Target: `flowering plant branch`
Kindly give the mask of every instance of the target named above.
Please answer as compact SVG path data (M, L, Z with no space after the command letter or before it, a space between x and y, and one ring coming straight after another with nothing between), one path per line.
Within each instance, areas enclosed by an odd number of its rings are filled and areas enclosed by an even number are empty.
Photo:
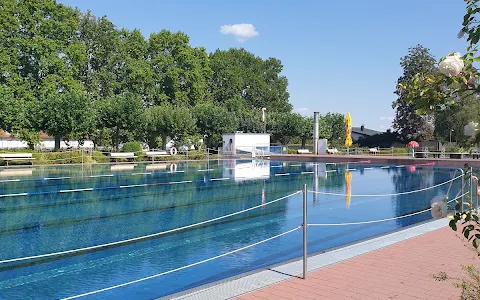
M462 38L466 35L469 42L466 53L463 56L459 53L451 53L445 57L439 60L436 71L428 74L417 73L412 79L405 83L397 85L403 92L408 103L414 104L417 109L417 114L427 114L454 104L463 101L466 97L474 95L480 95L479 73L473 64L480 61L480 57L477 54L478 49L477 44L480 39L480 23L477 17L480 13L479 0L464 0L467 4L467 10L462 23L462 28L457 37Z

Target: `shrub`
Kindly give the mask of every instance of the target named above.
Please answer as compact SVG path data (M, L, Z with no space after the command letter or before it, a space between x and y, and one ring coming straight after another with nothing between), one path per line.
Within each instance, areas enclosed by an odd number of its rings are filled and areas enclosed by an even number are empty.
M404 148L394 148L394 154L407 154L409 151L410 150L406 147L402 147Z
M33 160L33 164L37 165L56 164L60 164L85 163L89 163L93 162L91 157L85 153L81 151L72 151L70 152L63 152L41 153L33 153L33 157L36 160Z
M122 148L122 152L132 152L136 155L138 160L142 160L143 158L144 157L142 148L140 143L135 141L131 142L128 142L124 144Z
M122 150L124 152L133 152L135 153L142 152L142 148L140 143L135 141L133 142L128 142L123 145Z
M105 163L110 162L110 157L106 155L105 156L102 152L96 151L95 150L92 154L92 158L95 162L100 163Z

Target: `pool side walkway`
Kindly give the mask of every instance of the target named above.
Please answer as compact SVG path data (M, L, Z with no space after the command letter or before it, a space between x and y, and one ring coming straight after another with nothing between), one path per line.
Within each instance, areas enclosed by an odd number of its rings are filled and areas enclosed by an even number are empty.
M202 286L162 298L162 299L191 300L213 300L236 299L240 300L291 299L449 299L459 299L460 291L454 287L452 282L447 281L437 282L430 275L446 272L450 277L458 277L462 274L461 265L473 264L480 267L480 260L473 251L466 247L459 235L447 227L449 219L443 219L428 222L322 253L309 256L307 280L298 278L302 271L302 261L299 260Z
M448 277L465 277L460 266L469 264L480 266L480 260L472 250L464 246L464 239L447 227L441 228L387 247L331 265L309 273L306 280L295 278L237 297L236 300L295 299L327 299L331 300L342 299L400 299L460 299L461 291L453 285L454 280L436 281L431 275L446 272Z

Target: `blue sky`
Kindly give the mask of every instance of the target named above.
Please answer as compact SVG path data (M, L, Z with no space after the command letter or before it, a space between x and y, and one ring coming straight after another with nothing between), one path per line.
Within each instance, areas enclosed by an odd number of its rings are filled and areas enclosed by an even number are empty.
M396 80L402 73L399 63L400 57L406 55L409 47L420 44L431 49L431 53L438 59L450 52L464 53L467 45L465 40L455 38L460 29L466 5L462 0L276 0L212 0L208 1L194 0L187 1L183 0L62 0L58 1L78 8L83 11L90 10L97 16L106 15L117 27L139 28L147 38L150 33L166 29L173 31L182 31L189 35L193 46L205 46L208 52L235 47L242 47L263 58L275 57L281 60L284 66L283 74L289 79L290 101L297 112L311 116L313 111L351 113L354 126L364 125L368 128L384 131L390 127L394 112L391 107ZM252 24L259 35L240 41L235 36L220 33L221 25Z

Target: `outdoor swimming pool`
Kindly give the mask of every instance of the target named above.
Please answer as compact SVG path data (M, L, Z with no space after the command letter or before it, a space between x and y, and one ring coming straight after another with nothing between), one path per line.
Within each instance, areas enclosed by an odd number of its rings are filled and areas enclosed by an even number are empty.
M136 238L200 222L266 203L301 190L304 184L311 190L342 195L308 194L308 223L339 223L374 220L400 216L428 209L433 196L445 195L451 187L450 200L460 189L460 179L417 193L378 197L350 197L343 194L393 194L430 187L450 180L459 174L456 169L434 168L427 166L380 166L368 164L335 164L238 160L221 160L205 162L186 162L173 165L163 164L110 165L15 168L0 170L0 299L55 299L75 296L144 278L206 259L255 243L298 227L302 222L302 194L298 193L283 200L234 216L172 233L91 250L27 259L22 258L71 250ZM231 255L180 271L83 297L87 299L153 299L298 257L302 255L302 231L298 230L285 236ZM309 253L325 250L431 219L429 211L408 217L380 223L340 226L309 227Z

